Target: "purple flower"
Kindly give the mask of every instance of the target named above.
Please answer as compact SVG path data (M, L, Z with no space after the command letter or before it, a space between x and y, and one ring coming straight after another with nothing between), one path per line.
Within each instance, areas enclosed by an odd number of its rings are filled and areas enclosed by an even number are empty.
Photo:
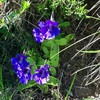
M20 80L21 83L26 84L28 83L28 80L32 80L33 75L31 73L31 69L29 65L29 62L27 62L27 56L21 54L17 54L15 58L14 56L11 60L12 66L13 64L13 69L17 75Z
M44 22L42 22L42 21L38 23L39 28L34 28L33 30L33 34L35 38L36 41L40 43L41 43L45 40L47 39L48 40L53 39L58 35L60 34L60 29L58 27L58 22L49 20L48 20Z
M49 80L49 75L50 77L49 72L49 66L47 65L43 65L39 68L41 69L36 70L35 74L33 76L34 81L35 81L39 84L44 84L48 82Z

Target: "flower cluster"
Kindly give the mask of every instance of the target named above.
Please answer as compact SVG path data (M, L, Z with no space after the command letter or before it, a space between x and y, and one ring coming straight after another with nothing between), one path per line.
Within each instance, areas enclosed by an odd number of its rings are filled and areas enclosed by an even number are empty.
M49 72L49 66L47 65L43 65L39 68L41 69L36 70L36 72L33 76L34 80L39 84L44 84L49 81L49 75L50 77Z
M59 36L60 30L58 27L58 22L49 20L48 20L44 22L42 22L42 21L38 23L39 28L34 28L33 30L33 34L35 38L36 41L40 43L41 43L45 40L47 40L54 39L58 34Z
M15 71L17 75L20 80L21 83L26 84L28 83L28 80L32 80L33 75L31 73L31 69L29 65L29 62L27 62L27 56L19 54L17 54L15 58L14 56L11 60L13 67L14 72Z
M17 75L20 80L21 83L26 84L27 84L29 80L33 80L37 82L39 84L44 84L48 82L49 80L49 75L50 77L49 72L49 66L48 65L44 65L40 66L40 68L36 70L35 74L31 74L31 70L32 68L30 66L29 62L27 60L27 56L21 54L17 54L15 58L14 56L11 60L13 67L13 69Z

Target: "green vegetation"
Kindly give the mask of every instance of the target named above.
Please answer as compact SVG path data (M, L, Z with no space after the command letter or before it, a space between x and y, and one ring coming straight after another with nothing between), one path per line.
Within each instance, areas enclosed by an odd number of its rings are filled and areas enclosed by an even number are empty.
M100 35L100 29L99 23L100 17L98 11L99 7L98 6L98 2L92 3L97 7L90 11L88 9L94 7L87 4L92 1L80 0L0 0L0 54L1 52L0 60L0 100L39 100L45 98L45 99L62 100L68 100L76 98L80 100L95 100L90 98L90 94L85 96L78 96L77 91L75 86L79 86L81 89L81 82L83 87L88 86L92 91L91 85L94 85L96 88L92 94L96 93L96 91L99 96L99 83L100 77L99 73L100 65L99 59L100 55L99 45ZM32 79L29 79L30 75L32 75ZM17 54L20 54L18 59ZM40 93L40 97L38 96Z

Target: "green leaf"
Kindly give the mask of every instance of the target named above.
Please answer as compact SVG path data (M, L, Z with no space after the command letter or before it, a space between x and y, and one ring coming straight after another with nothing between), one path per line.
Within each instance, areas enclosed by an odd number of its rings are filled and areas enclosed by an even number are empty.
M46 85L37 85L43 93L47 93L48 91L48 85L44 84Z
M64 22L60 24L59 23L59 27L66 27L70 26L70 23L68 22Z
M30 64L34 64L36 62L30 57L28 57L27 60Z
M34 81L29 81L28 84L23 84L19 85L17 89L20 91L25 89L30 88L36 85L37 83Z
M51 50L50 51L51 66L57 67L59 63L59 54L57 54L59 52L59 45L54 42L53 44L51 45ZM55 55L56 53L57 55ZM54 55L55 55L55 56Z
M56 78L52 76L50 76L50 79L46 84L50 85L55 86L61 85L61 82Z
M43 4L39 4L39 6L37 6L39 11L43 11L45 7L45 5Z
M34 66L33 64L31 72L33 75L37 69L37 66L34 62Z
M66 42L67 44L74 38L74 34L70 34L65 37L66 38Z
M74 34L70 34L65 37L66 38L56 39L55 41L58 45L62 46L66 45L74 38Z
M3 89L4 89L2 77L2 68L0 66L0 85L2 88Z
M39 57L37 60L37 66L44 65L45 60L43 58Z
M51 61L49 60L47 60L46 63L47 64L50 66L51 66Z
M2 3L6 1L4 0L0 0L1 3L2 1Z
M28 57L27 60L30 64L31 67L32 65L32 68L31 73L34 74L37 69L37 66L35 61L30 57Z
M66 38L62 38L58 40L55 40L58 45L62 46L66 45Z
M22 9L21 13L28 9L30 6L30 2L28 1L22 0L21 5Z
M56 69L54 67L50 67L50 71L53 76L57 75L56 74Z
M42 44L42 46L48 47L52 47L51 46L54 41L53 39L51 40L45 40Z
M12 11L8 16L8 17L10 20L14 19L15 15L16 17L17 18L18 18L18 14L14 11Z
M43 46L42 49L45 54L45 58L46 56L47 58L51 55L49 55L49 51L47 47Z

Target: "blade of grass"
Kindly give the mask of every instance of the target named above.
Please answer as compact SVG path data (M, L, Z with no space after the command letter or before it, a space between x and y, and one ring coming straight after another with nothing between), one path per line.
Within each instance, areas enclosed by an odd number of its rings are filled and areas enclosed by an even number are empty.
M100 53L100 50L92 50L86 51L82 51L76 50L83 53Z
M64 100L68 100L68 97L70 93L74 83L76 78L77 73L75 74L74 74L71 84L68 91Z
M2 67L1 66L3 66L4 62L6 61L7 55L8 54L6 54L4 59L2 65L0 66L0 85L2 88L3 90L4 88L2 75Z
M3 90L4 88L2 76L2 68L0 66L0 85L2 88Z

